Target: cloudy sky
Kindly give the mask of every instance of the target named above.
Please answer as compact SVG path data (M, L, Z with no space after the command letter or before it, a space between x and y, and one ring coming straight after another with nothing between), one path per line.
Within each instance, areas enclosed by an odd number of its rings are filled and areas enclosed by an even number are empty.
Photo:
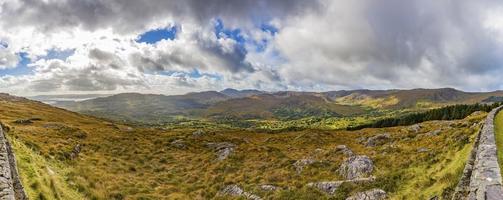
M76 93L108 93L131 92L174 94L205 90L219 90L230 87L240 89L321 91L326 90L354 89L423 88L450 87L471 91L503 90L503 2L499 0L348 0L241 0L237 1L219 0L0 0L0 91L20 95Z

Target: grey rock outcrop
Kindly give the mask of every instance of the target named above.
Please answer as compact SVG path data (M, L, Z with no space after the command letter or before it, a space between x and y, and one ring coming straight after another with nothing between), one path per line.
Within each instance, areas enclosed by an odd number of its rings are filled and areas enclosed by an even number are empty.
M425 136L433 137L431 136L437 136L441 133L441 129L436 129L438 130L434 130L427 133L426 132Z
M311 158L306 158L298 160L293 164L293 165L296 171L296 172L300 174L306 166L310 165L316 162L315 161L315 160Z
M273 185L267 184L263 184L265 185L260 185L260 189L264 191L275 191L279 189L279 187Z
M81 145L79 144L77 144L72 150L71 154L70 152L70 157L72 160L77 158L79 155L81 151Z
M171 146L172 146L178 149L186 149L187 147L186 143L182 139L179 139L175 140L171 142Z
M251 193L245 191L237 185L228 185L221 190L220 194L223 195L227 195L237 197L243 197L247 199L256 200L261 200L262 198L258 196Z
M346 156L352 156L354 154L352 150L350 149L345 145L337 145L335 148L335 152L337 153L341 153Z
M418 153L422 153L430 151L430 149L423 147L419 148L417 150Z
M330 195L333 195L342 184L347 183L364 183L371 182L375 180L375 177L369 177L367 178L358 178L350 180L334 181L328 181L316 182L308 183L307 186L316 188Z
M346 179L364 178L365 177L369 176L372 172L374 167L373 162L368 156L363 155L359 155L357 156L353 156L345 159L338 170L339 174Z
M385 143L391 138L389 134L387 133L383 134L379 134L372 137L368 138L365 144L366 147L373 147L384 144Z
M307 186L316 188L330 195L335 194L336 190L345 182L342 181L325 181L327 182L322 182L308 183Z
M200 129L197 130L192 133L193 136L198 137L202 136L206 133L202 130Z
M221 142L219 143L207 143L207 146L213 149L214 149L215 153L217 156L217 160L219 160L220 161L225 159L235 150L236 146L235 144L227 142Z
M419 124L416 124L412 125L408 128L410 132L411 131L416 133L420 131L421 127Z
M387 195L385 191L380 189L373 189L362 192L359 192L354 195L353 195L349 197L345 199L347 200L383 200L387 198Z

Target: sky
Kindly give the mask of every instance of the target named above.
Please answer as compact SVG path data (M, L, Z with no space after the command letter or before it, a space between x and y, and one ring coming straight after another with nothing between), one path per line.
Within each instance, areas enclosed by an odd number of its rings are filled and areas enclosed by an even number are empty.
M503 89L503 0L350 0L241 0L237 1L213 0L0 0L0 91L25 96L44 94L116 93L131 92L173 94L230 88L242 89L310 91L322 91L352 89L398 89L451 87L467 91L487 91Z

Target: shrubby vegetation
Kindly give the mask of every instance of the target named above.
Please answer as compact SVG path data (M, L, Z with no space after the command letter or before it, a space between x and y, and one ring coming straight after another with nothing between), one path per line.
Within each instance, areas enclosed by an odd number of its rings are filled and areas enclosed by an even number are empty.
M453 105L418 113L407 114L407 115L389 118L378 120L372 123L365 124L361 125L352 126L348 127L348 130L357 130L365 128L378 128L410 125L427 121L438 120L447 120L462 119L477 111L481 111L488 112L497 107L503 104L501 103L494 103L492 104L484 104L462 105Z

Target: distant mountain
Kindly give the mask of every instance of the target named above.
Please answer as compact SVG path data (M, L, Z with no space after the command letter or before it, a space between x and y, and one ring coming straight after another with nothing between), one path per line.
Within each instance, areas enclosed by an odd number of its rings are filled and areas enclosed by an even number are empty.
M492 96L503 96L503 91L485 92L466 92L450 88L428 89L423 89L402 90L365 90L343 91L326 92L329 95L336 98L339 103L353 105L355 104L383 108L405 108L428 105L435 104L468 104L479 103Z
M127 93L76 102L59 102L54 105L67 109L108 118L129 120L133 121L158 122L174 119L180 117L215 119L226 119L230 118L241 119L296 119L313 116L318 117L348 116L360 114L374 110L383 109L422 109L454 104L469 104L482 102L503 97L503 91L485 92L466 92L450 88L434 89L388 90L349 90L322 92L306 92L284 91L271 93L255 90L244 90L226 89L219 92L215 91L197 92L180 95L167 96L163 95L131 93Z
M255 95L263 94L267 93L267 92L256 90L238 90L230 88L228 88L219 92L223 94L224 94L232 98L240 98L247 97Z
M169 96L153 94L125 93L78 102L60 102L55 104L56 106L75 111L109 118L136 121L164 121L159 117L168 118L176 116L182 116L191 115L191 112L201 109L205 109L211 104L228 99L229 97L218 92L212 91L207 92L193 93L189 93L185 95L177 95Z
M355 106L341 105L329 99L324 95L319 93L301 92L276 92L278 93L265 94L261 94L243 98L237 98L219 102L209 107L206 111L206 117L217 118L233 117L243 119L271 118L284 119L295 119L312 116L317 117L342 116L357 114L364 112L363 108L359 106Z

